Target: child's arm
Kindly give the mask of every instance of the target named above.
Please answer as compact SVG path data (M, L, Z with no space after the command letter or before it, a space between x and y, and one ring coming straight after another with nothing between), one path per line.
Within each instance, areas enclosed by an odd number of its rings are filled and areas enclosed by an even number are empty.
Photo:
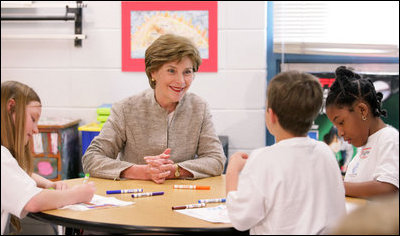
M239 173L243 168L245 164L248 157L248 154L241 152L236 152L230 157L226 173L226 194L227 194L231 191L236 191L237 189Z
M397 187L389 183L377 181L373 180L374 181L360 182L356 183L350 182L344 182L345 192L346 196L366 198L378 195L382 195L387 194L394 193L398 191Z
M53 187L51 183L52 183L51 181L35 173L33 173L32 172L31 177L36 183L37 187L44 188L48 188Z
M89 202L92 198L94 194L95 190L94 183L90 182L87 184L82 184L69 189L63 191L55 190L51 190L45 189L40 192L30 199L26 205L25 204L24 210L30 212L36 212L53 209L59 208L68 205L83 202Z
M68 185L63 181L59 181L53 182L35 173L32 173L31 177L36 183L37 187L47 189L51 188L59 190L63 190L68 188Z
M226 174L226 202L227 212L230 220L235 229L242 231L252 228L265 218L264 203L263 194L260 193L259 189L252 180L251 176L252 176L250 169L253 169L258 164L254 162L247 163L248 155L242 152L237 152L230 157ZM245 165L252 165L252 167L248 166L245 168L249 168L247 173L242 172L239 184L239 176Z

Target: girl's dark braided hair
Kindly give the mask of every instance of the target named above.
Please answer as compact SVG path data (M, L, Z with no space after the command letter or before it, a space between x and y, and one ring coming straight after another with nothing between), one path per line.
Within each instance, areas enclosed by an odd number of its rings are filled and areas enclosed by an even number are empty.
M382 102L383 94L380 92L376 93L375 88L371 80L362 78L360 75L354 72L350 69L343 66L341 66L336 69L335 74L336 78L334 82L331 86L326 100L326 108L330 105L336 105L340 107L346 106L351 108L353 103L357 100L362 100L366 102L370 105L372 112L375 117L383 116L386 117L387 115L387 111L382 109Z

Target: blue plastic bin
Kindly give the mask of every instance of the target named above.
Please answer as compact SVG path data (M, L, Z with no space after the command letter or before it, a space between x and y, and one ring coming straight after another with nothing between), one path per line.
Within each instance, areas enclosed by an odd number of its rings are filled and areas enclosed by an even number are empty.
M84 155L87 149L94 137L95 137L100 133L101 129L101 128L100 124L96 123L90 123L90 124L82 126L79 127L78 130L81 131L82 135L82 156Z

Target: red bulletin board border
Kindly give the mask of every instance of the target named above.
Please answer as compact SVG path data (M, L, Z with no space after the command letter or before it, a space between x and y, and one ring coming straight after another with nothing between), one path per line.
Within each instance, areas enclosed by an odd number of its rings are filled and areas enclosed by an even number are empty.
M145 66L144 59L135 59L131 58L131 45L130 34L131 36L130 15L131 11L161 11L198 10L207 10L209 13L209 57L202 59L202 63L199 69L199 72L217 72L218 68L218 52L217 48L218 44L217 19L217 11L218 1L135 1L127 2L123 1L121 4L122 16L121 28L122 36L122 71L128 72L129 71L145 71Z

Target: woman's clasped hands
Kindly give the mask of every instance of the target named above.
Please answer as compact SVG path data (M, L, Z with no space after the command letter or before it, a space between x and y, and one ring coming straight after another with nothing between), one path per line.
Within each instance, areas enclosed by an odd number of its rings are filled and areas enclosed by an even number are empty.
M146 167L146 173L150 179L156 183L160 184L164 182L171 174L172 177L175 169L174 163L173 161L169 159L171 150L170 148L167 148L162 154L154 156L149 156L143 157L147 164Z

